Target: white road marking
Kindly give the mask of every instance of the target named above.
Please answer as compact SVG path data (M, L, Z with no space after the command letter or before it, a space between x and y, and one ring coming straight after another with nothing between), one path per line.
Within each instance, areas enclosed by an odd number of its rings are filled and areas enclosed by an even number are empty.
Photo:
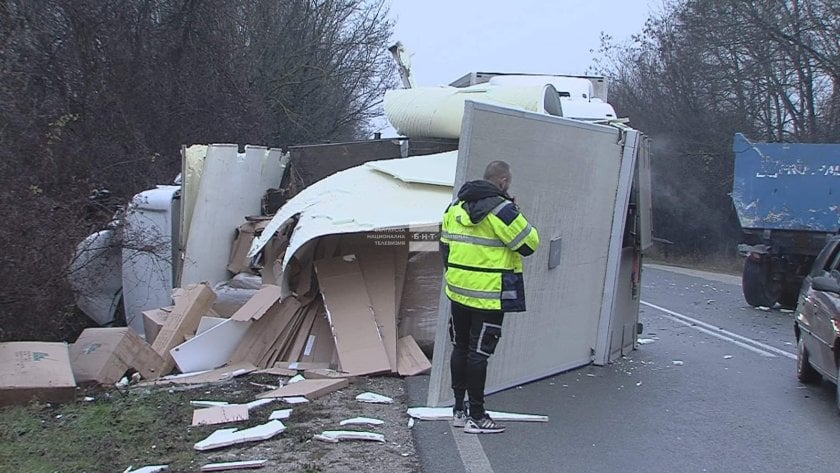
M478 437L481 434L465 434L462 428L456 428L450 425L451 431L465 469L466 473L493 473L493 470ZM490 434L493 435L506 435L504 434Z
M773 357L777 355L783 356L792 359L796 360L796 355L755 340L728 331L696 319L644 301L640 301L640 303L670 315L671 319L715 337L732 343L736 345L767 357Z

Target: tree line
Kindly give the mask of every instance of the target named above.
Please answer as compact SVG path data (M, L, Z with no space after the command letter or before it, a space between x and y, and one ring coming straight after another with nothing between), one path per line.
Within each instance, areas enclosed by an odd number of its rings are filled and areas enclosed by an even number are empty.
M735 0L683 0L666 2L648 19L643 32L620 45L604 34L595 70L610 77L609 97L620 116L629 116L632 125L653 137L654 233L660 238L673 242L673 251L680 254L733 256L742 234L729 196L732 188L734 157L731 147L734 133L741 132L755 141L821 143L840 143L840 4L835 0L770 0L750 2Z
M378 115L383 92L394 84L395 76L388 48L392 27L384 0L6 0L0 4L0 216L2 271L0 275L0 339L67 339L84 319L75 313L63 270L76 244L111 218L115 206L141 190L172 181L180 169L180 146L196 143L258 144L275 147L356 138L368 135L368 120Z

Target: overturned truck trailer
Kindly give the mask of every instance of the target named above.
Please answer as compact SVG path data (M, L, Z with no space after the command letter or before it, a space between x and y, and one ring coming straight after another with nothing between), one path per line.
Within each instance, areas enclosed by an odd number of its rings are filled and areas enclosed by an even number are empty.
M407 258L398 329L421 321L432 341L433 367L428 401L430 405L446 404L449 400L447 323L449 306L441 289L443 270L436 242L428 238L438 230L442 213L461 183L481 177L485 165L496 158L510 162L515 174L513 194L545 241L537 253L526 261L525 278L528 312L507 316L497 357L488 374L487 391L492 392L590 363L605 364L634 348L637 334L642 251L651 245L650 225L649 141L643 134L603 116L586 121L561 117L563 107L543 106L557 98L547 95L533 101L534 94L557 94L556 88L544 86L529 90L525 100L538 106L536 110L507 101L508 93L472 101L478 94L463 94L457 107L459 91L433 92L433 98L410 96L423 91L399 91L402 118L392 120L433 133L443 130L450 139L457 133L458 152L371 163L335 174L307 188L281 209L249 250L255 257L278 231L289 228L289 242L278 268L286 294L295 293L297 268L318 265L318 259L344 258L351 261L363 242L371 248L391 245L390 235L402 233L405 246L396 259ZM442 111L447 115L445 127L430 120ZM386 111L391 119L395 105L386 98ZM412 319L407 298L421 314ZM423 274L425 284L413 280L415 274ZM415 330L414 336L423 346L424 336ZM404 108L415 108L414 117Z

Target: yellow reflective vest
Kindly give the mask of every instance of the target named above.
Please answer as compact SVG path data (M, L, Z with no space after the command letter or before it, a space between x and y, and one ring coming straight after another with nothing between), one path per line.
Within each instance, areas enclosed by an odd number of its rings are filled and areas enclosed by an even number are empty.
M520 212L517 206L497 190L495 194L474 200L457 200L448 207L444 214L440 241L446 264L445 291L450 300L475 309L514 312L525 311L525 302L522 257L533 254L539 246L538 232ZM472 181L485 188L484 181Z

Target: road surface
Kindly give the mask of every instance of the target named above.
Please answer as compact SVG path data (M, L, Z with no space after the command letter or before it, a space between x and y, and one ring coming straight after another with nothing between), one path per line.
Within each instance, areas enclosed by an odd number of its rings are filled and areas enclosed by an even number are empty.
M507 423L508 429L504 434L474 436L453 429L445 422L418 422L413 429L424 472L559 472L615 473L620 472L749 472L840 471L840 420L834 402L834 386L827 381L815 386L802 386L795 377L795 349L792 313L778 310L758 310L743 302L738 277L645 265L640 320L645 325L638 351L606 367L588 366L490 396L487 402L491 410L549 415L549 423ZM427 377L409 378L410 405L425 404Z

